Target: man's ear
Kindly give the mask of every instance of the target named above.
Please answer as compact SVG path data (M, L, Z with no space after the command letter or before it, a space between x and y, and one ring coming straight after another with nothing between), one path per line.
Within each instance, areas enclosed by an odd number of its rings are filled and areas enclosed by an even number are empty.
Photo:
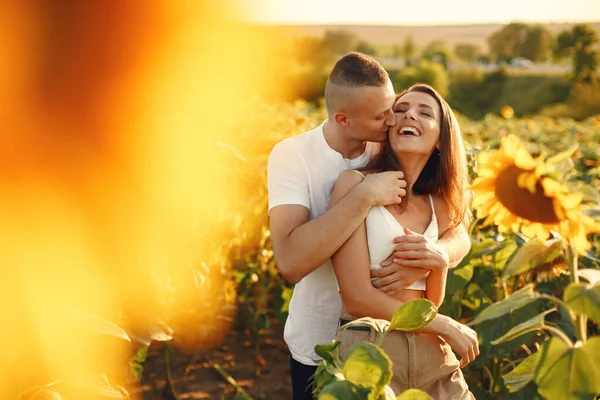
M335 122L341 126L347 127L349 123L349 119L347 115L346 114L342 112L339 112L334 115Z

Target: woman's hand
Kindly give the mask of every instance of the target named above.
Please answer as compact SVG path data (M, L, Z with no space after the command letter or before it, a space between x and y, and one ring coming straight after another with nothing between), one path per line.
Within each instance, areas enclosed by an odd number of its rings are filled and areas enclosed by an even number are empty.
M480 354L479 349L477 334L474 330L465 325L458 322L448 317L445 317L446 324L446 328L440 335L460 357L460 367L464 368Z
M397 237L393 241L394 245L396 243L393 262L399 266L410 267L418 267L426 269L446 269L449 265L449 257L445 250L435 242L420 234L411 231L407 228L404 228L406 235Z

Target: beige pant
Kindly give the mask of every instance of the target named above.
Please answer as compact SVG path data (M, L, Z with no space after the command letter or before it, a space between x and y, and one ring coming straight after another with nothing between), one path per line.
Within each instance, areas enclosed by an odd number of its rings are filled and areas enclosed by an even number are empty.
M436 335L394 331L385 336L381 347L392 361L393 375L390 384L396 395L410 388L415 388L425 391L435 400L452 400L475 399L468 388L456 357L447 343ZM372 329L368 331L361 331L348 329L338 333L338 338L341 342L340 350L343 358L352 345L366 341L375 342L378 334Z

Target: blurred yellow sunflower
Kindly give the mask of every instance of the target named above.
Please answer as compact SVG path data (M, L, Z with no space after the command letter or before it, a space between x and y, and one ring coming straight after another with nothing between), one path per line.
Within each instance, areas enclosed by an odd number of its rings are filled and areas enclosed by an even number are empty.
M569 192L568 188L547 174L550 169L544 155L534 158L516 135L509 135L502 138L500 149L481 152L478 157L478 177L472 185L475 195L473 206L477 211L477 217L485 220L483 225L496 224L500 232L510 231L520 231L528 237L536 236L544 239L548 237L551 231L555 231L564 237L573 239L579 251L588 250L591 246L587 239L588 233L600 231L600 224L581 212L583 196L578 192Z

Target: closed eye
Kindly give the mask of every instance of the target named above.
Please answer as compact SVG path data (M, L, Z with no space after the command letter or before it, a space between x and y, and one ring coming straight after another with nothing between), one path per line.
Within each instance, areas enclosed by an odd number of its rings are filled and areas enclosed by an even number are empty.
M393 111L396 113L404 113L407 111L403 109L398 109Z
M428 117L432 117L429 113L423 112L420 114L427 116Z

